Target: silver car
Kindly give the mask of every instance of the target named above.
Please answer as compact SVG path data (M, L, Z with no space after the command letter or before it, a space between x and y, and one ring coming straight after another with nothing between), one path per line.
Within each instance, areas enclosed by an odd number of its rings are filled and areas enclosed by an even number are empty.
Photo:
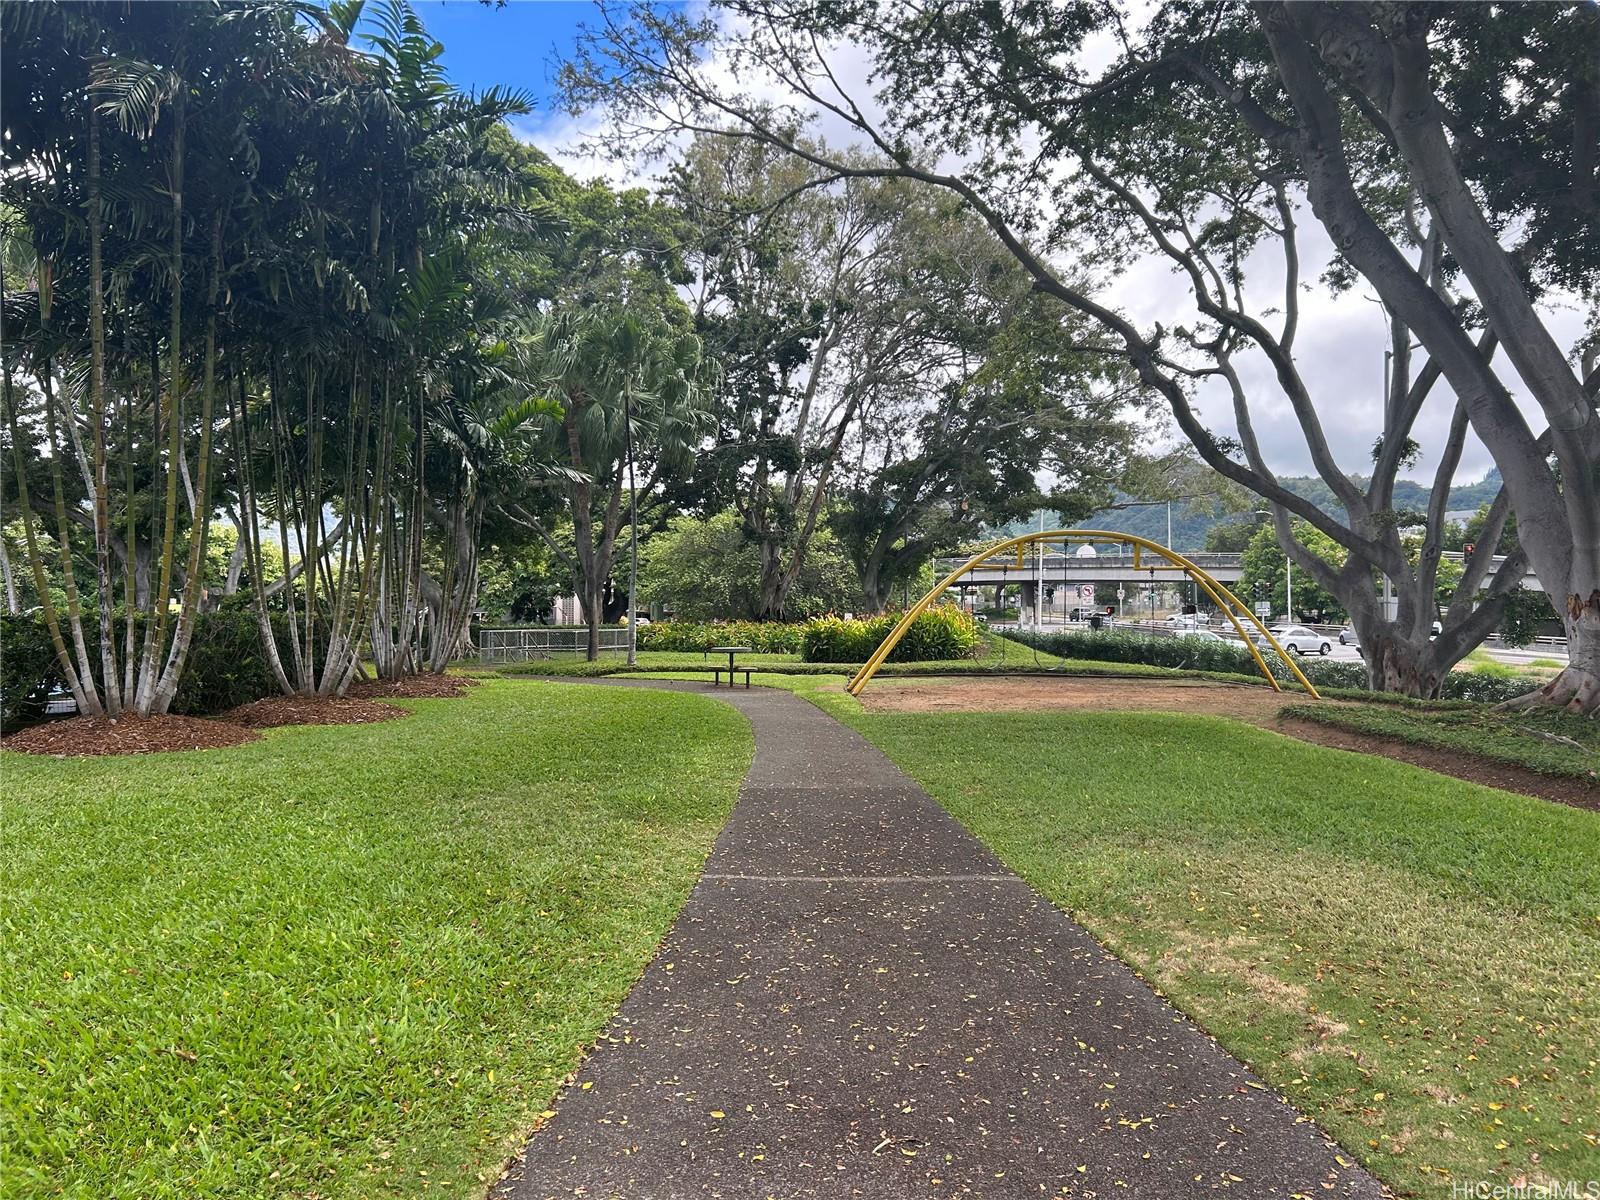
M1325 656L1331 652L1331 644L1327 637L1304 626L1296 625L1272 626L1269 631L1285 650L1299 655L1314 654ZM1265 637L1257 638L1257 647L1270 650L1271 644Z

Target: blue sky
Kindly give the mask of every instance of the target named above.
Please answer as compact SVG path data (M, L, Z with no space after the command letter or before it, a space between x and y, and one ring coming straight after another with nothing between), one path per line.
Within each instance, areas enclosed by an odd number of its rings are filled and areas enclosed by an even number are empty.
M546 115L553 98L555 59L572 47L581 21L593 24L596 11L590 0L513 0L500 9L474 0L411 0L431 35L444 44L443 62L453 83L464 90L482 90L494 84L518 88L531 94Z

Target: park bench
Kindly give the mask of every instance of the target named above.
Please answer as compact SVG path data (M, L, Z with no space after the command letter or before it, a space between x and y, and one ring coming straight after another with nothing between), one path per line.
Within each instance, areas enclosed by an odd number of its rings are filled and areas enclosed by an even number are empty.
M726 674L730 689L735 686L735 674L743 673L745 688L750 689L750 678L753 668L741 667L735 665L735 654L752 652L751 648L746 646L717 646L710 648L710 653L726 653L728 657L728 667L713 667L713 686L720 686L722 676Z

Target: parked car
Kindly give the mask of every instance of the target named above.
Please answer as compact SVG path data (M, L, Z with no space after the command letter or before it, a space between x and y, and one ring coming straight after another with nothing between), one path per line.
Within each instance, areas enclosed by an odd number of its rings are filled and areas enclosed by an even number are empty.
M1339 644L1343 646L1360 647L1359 637L1353 625L1348 625L1341 629L1338 635Z
M1282 625L1270 627L1269 632L1286 651L1302 655L1314 653L1325 656L1331 652L1331 644L1325 635L1320 634L1306 627L1297 625ZM1271 649L1271 643L1265 638L1257 638L1258 648Z
M1176 632L1175 636L1181 638L1212 642L1221 642L1226 640L1216 633L1208 629L1198 628L1186 628Z

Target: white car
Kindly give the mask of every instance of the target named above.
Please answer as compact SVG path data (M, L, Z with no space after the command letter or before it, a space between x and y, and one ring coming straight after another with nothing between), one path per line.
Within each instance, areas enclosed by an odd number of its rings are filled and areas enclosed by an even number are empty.
M1326 636L1318 633L1306 627L1297 625L1273 626L1269 631L1279 644L1287 651L1302 655L1314 653L1325 656L1331 652L1331 645ZM1270 649L1272 644L1263 637L1257 639L1257 648Z
M1350 646L1359 647L1360 643L1358 634L1353 625L1348 625L1342 628L1338 636L1338 640L1341 646Z
M1226 640L1211 630L1200 628L1188 628L1177 631L1175 637L1211 642L1221 642Z

